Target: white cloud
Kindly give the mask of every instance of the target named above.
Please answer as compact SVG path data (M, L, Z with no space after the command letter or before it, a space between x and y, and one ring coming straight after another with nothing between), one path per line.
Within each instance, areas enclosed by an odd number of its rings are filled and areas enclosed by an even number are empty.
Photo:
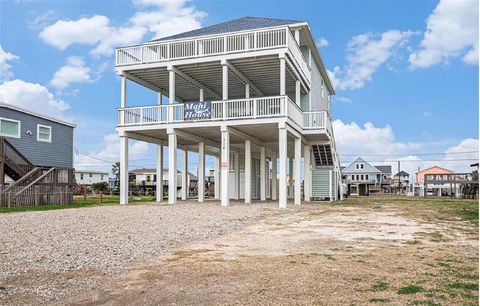
M77 152L74 159L76 169L85 170L97 170L110 172L113 163L119 160L120 144L118 134L112 133L113 134L108 134L103 137L102 146L101 150L97 152L91 152L84 155ZM139 141L130 141L129 146L129 156L130 160L143 156L149 153L150 147L148 143Z
M329 46L329 44L328 39L327 41L324 37L320 37L322 38L319 38L316 42L317 47L322 48L320 47L325 47Z
M446 155L445 159L473 159L475 160L455 161L448 162L446 167L451 169L457 172L471 172L470 165L475 162L478 162L479 154L479 139L468 138L461 141L458 145L450 147L446 151L446 153L453 153L455 154ZM465 152L473 152L471 153L463 153Z
M423 169L436 165L458 172L471 172L469 165L478 160L479 143L478 139L467 138L463 140L458 144L449 148L442 153L434 155L414 155L422 149L427 149L431 147L421 143L407 142L399 142L395 140L394 132L390 126L380 127L376 127L372 123L368 122L361 126L353 122L349 124L344 123L340 120L334 120L333 125L335 134L337 151L340 153L340 160L343 165L347 165L357 157L361 157L375 165L391 165L393 174L397 173L398 167L398 160L401 160L400 169L412 175L416 172L418 168ZM438 153L437 152L426 151L425 153Z
M335 97L335 100L341 103L347 104L351 104L352 103L351 99L348 98L343 96L337 96L339 97Z
M18 56L11 53L7 52L3 49L1 45L0 46L0 81L3 81L11 79L13 77L13 73L11 71L11 65L7 62L15 60L19 58Z
M178 0L159 1L149 0L135 0L134 5L141 10L135 13L124 26L112 26L108 17L101 15L97 15L90 17L84 17L77 20L60 20L42 30L39 36L44 42L57 48L63 50L74 44L80 44L94 47L89 53L94 56L108 56L112 54L115 47L139 43L148 32L154 33L156 37L161 37L199 28L201 25L201 19L207 15L203 12L198 10L193 5L187 5L186 1Z
M379 34L367 33L356 36L351 39L347 46L347 64L343 67L336 67L330 73L332 80L337 88L342 90L349 89L355 89L362 88L366 82L372 79L372 76L380 66L396 56L399 49L404 46L409 39L416 32L408 31L391 30Z
M0 101L18 106L30 110L43 114L61 118L65 117L64 112L70 107L67 103L60 99L58 99L45 87L39 84L29 83L18 79L16 80L8 81L0 85Z
M50 83L55 89L61 90L66 88L72 83L88 83L93 81L91 77L91 69L85 65L85 61L80 57L76 56L72 56L67 59L67 63L54 73L54 75Z
M58 49L63 50L73 44L97 45L102 39L110 34L109 25L109 20L106 16L96 15L89 18L81 18L75 21L67 20L60 20L42 30L39 35L44 42L58 48Z
M333 122L337 151L343 154L355 155L370 154L400 154L421 148L421 144L417 143L400 142L396 141L392 128L388 124L384 127L376 127L373 123L368 122L361 126L354 122L347 124L338 119Z
M423 114L425 117L431 117L432 115L432 113L428 111L424 111Z
M43 28L53 21L55 16L55 11L51 10L49 10L38 15L35 11L32 11L28 12L29 16L29 20L28 24L31 30L38 30Z
M464 62L470 64L478 64L478 47L479 43L478 16L478 1L472 0L465 0L461 1L453 0L440 0L437 6L427 20L427 27L421 44L420 49L410 54L409 60L411 68L423 68L448 61L452 57L461 57Z

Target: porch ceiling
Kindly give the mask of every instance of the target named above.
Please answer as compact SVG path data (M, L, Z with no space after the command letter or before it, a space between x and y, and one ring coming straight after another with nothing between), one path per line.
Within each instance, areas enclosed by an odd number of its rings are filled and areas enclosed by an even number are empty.
M278 56L264 56L264 57L240 59L230 61L230 63L263 93L263 96L276 96L280 94L280 77L279 79L280 62ZM204 90L204 100L221 100L222 94L222 64L218 61L197 64L183 65L175 66L181 71L210 90ZM128 73L157 88L161 88L164 94L169 94L169 73L166 67L148 68L147 69L131 70ZM177 99L184 101L195 101L199 99L199 89L189 81L177 74L176 77L176 91ZM229 99L241 98L245 98L245 86L230 69L229 71ZM287 94L294 98L295 94L295 80L287 69L286 78L286 88ZM255 97L259 95L251 87L250 92L250 97Z

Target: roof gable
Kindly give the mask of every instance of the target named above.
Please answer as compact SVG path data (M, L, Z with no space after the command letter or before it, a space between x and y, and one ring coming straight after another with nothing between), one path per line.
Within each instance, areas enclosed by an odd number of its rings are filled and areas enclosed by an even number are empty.
M254 29L272 27L293 24L303 22L303 21L292 20L282 19L266 18L256 17L244 17L241 18L225 22L178 34L162 38L151 40L154 41L160 41L195 37L209 35L249 30Z
M343 173L382 173L379 170L367 162L363 159L359 157L349 165L343 169ZM356 169L356 164L358 163L363 163L364 165L364 169Z
M453 173L453 171L448 169L437 166L433 166L426 169L422 170L419 171L419 173L429 172L428 171L435 169L441 170L449 173Z

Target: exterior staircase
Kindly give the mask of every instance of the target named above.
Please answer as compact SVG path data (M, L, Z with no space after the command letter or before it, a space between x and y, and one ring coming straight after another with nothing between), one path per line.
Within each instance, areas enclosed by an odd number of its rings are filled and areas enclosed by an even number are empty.
M314 156L316 166L334 166L331 146L328 144L325 145L314 145L313 144L312 149Z
M74 173L72 168L66 168L46 167L34 165L4 137L0 137L0 207L8 207L31 206L54 204L70 204L73 200ZM4 181L5 174L14 181L10 185L6 185Z

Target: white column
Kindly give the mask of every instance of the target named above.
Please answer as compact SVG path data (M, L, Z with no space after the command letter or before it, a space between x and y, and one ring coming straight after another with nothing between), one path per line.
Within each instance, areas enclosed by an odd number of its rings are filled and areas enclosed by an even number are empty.
M296 80L295 85L295 102L300 108L301 102L301 85L299 80Z
M199 101L203 102L204 100L204 90L205 89L201 88L199 90Z
M329 182L328 180L329 186L329 201L333 201L333 192L332 187L333 171L331 170L329 170Z
M168 204L175 204L177 199L177 137L174 129L168 131L168 138L169 142L168 147L169 154L168 169Z
M279 129L279 208L286 208L287 204L287 131L284 127Z
M162 104L162 94L163 93L159 92L157 94L157 104L160 105Z
M297 43L298 44L300 44L300 32L297 28L294 32L294 36Z
M214 198L215 200L219 200L220 198L220 184L221 186L220 177L220 158L219 156L215 156L215 160L214 179Z
M182 172L181 176L182 180L182 192L181 196L182 200L187 200L188 198L189 183L188 180L188 149L186 145L185 145L183 149L182 164Z
M127 87L127 79L126 77L122 75L121 78L121 108L125 108L126 107L126 103Z
M173 69L173 67L170 67L169 70L169 104L174 104L175 102L175 72ZM174 111L173 107L170 107L168 113L168 121L173 121L174 117Z
M235 199L238 200L240 199L240 157L238 152L237 151L234 155L234 164L235 182Z
M289 163L288 161L289 166L288 177L288 196L291 197L293 196L293 163L294 165L293 158L291 157L289 157Z
M247 82L247 84L245 84L245 98L248 99L250 98L250 86Z
M230 136L229 131L227 127L222 126L221 135L221 173L220 171L221 178L221 206L229 206L229 196L228 183L229 173L230 143Z
M260 197L261 201L266 201L266 151L264 146L263 146L261 147L260 148Z
M244 189L245 195L245 203L247 204L251 203L251 180L252 172L251 159L252 161L251 152L251 141L246 139L245 144L245 166L244 177L245 175L244 181L245 185Z
M272 155L272 176L271 195L271 199L273 200L277 200L277 156L276 152L273 152Z
M311 146L307 144L308 145L304 145L304 200L308 202L311 201Z
M224 100L228 100L228 67L226 64L222 64L222 99Z
M282 57L280 59L280 95L286 95L286 72L285 59L286 58Z
M199 146L199 151L198 172L198 202L202 203L203 201L204 203L205 193L205 143L200 141Z
M156 201L160 203L163 199L163 144L159 144L157 145L156 164L157 162L156 175L157 178L156 183Z
M295 155L294 174L295 178L294 183L295 181L294 190L294 204L296 205L300 205L301 203L301 181L300 177L301 167L301 139L297 138L295 139L294 148Z
M120 204L128 204L129 185L128 162L128 137L126 133L120 136L120 187Z

